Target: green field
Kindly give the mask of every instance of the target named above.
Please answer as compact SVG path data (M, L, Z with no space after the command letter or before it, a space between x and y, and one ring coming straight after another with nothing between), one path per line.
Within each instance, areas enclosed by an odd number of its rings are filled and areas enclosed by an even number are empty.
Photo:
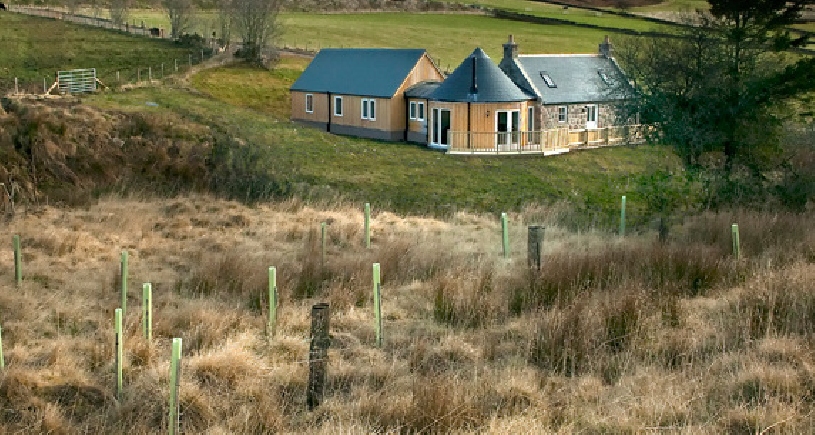
M393 13L343 14L284 13L280 17L283 29L279 45L314 50L326 47L363 47L426 48L435 59L441 59L441 64L446 67L449 63L453 68L477 46L481 46L493 58L501 55L501 44L505 42L509 34L514 34L524 53L566 53L595 52L599 43L608 32L565 25L542 25L495 19L487 16L466 14L415 14ZM131 19L138 24L143 20L146 26L168 28L168 21L164 13L159 10L139 10L131 12ZM202 13L196 30L209 35L213 31L217 31L212 13ZM642 25L640 20L613 18L619 21L613 25L619 27Z
M44 78L49 85L53 83L56 71L77 68L96 68L99 77L104 83L115 84L117 70L123 82L134 80L138 74L137 69L142 68L143 79L147 77L147 67L152 68L155 78L160 76L162 63L168 75L176 59L183 65L188 62L188 55L193 54L200 59L200 52L194 52L167 41L133 36L114 31L76 25L55 20L2 12L0 16L0 39L5 46L0 52L0 90L12 89L15 77L19 78L22 87L41 91Z
M303 47L413 47L426 48L443 68L449 65L454 68L479 45L494 59L501 59L502 45L510 34L514 34L522 53L594 53L607 32L570 26L529 24L475 15L375 13L358 15L350 14L288 14L283 16L284 30L282 45Z
M454 207L493 212L522 208L526 203L567 201L591 219L614 216L620 195L628 195L636 205L643 171L674 170L680 165L668 147L617 148L575 153L553 158L472 158L447 156L416 145L389 143L336 136L290 123L288 88L307 64L307 58L284 58L273 72L238 66L208 70L192 77L192 84L199 92L168 88L150 88L96 95L83 100L90 104L116 111L168 112L189 122L209 126L228 137L252 145L246 171L259 182L277 183L286 193L348 197L405 212L436 212ZM508 34L514 32L523 52L593 52L604 33L561 26L526 25L477 15L403 14L328 15L296 14L284 16L288 31L285 38L295 35L314 35L311 44L334 42L334 46L426 47L443 67L454 67L479 44L496 59ZM49 63L37 69L92 65L97 67L127 65L128 46L158 62L182 52L167 43L51 21L8 14L2 17L2 32L14 34L31 50L49 45L35 36L33 29L48 26L63 31L69 41L87 41L100 49L76 49L70 58L47 49ZM23 59L6 56L6 62L16 71L26 70L28 65ZM148 107L145 102L157 102L158 108Z
M207 125L251 146L252 154L247 163L256 177L294 190L289 192L331 198L339 196L359 201L368 201L389 209L410 213L442 211L451 207L491 212L520 209L527 203L568 201L585 216L605 221L614 215L620 195L628 195L634 205L638 202L640 178L648 170L675 170L680 164L668 148L647 146L632 148L623 147L573 153L553 158L483 158L453 157L415 145L374 141L333 135L290 122L271 109L262 111L264 102L273 100L276 92L285 106L285 94L278 90L292 79L291 70L279 72L252 71L239 67L209 71L193 81L206 95L193 94L180 90L152 88L92 97L86 102L104 109L177 114L193 122ZM226 84L248 78L277 86L277 91L262 88L253 94L246 88L236 90L243 98L224 91ZM158 108L146 106L145 101L158 102Z

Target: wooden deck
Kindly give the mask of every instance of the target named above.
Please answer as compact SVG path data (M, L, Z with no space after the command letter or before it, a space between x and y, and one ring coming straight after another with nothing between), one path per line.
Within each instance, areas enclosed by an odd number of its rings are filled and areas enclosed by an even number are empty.
M448 132L448 154L495 155L554 155L561 154L578 149L589 149L627 144L638 144L644 142L643 125L626 125L592 129L571 130L564 128L536 131L521 131L505 133L460 132L452 131Z

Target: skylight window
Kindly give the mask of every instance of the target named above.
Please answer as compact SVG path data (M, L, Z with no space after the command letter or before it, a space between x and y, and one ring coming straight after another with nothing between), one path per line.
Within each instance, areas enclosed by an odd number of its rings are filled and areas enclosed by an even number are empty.
M547 72L541 71L540 74L541 77L549 88L557 88L557 86L553 80L549 75Z
M611 80L608 76L604 70L600 69L599 68L598 73L603 82L607 85L611 85Z

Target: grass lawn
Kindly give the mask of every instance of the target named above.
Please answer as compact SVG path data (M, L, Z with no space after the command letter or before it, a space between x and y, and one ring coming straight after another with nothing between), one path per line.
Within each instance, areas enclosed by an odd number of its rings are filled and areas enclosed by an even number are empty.
M191 51L167 41L131 36L119 32L76 25L55 20L3 12L0 16L0 41L3 41L4 49L0 51L0 90L13 88L14 78L18 77L22 86L42 91L42 82L45 77L49 86L53 82L56 71L77 68L96 68L98 76L105 83L115 83L116 71L120 71L120 76L123 81L136 79L137 68L143 68L142 74L146 77L148 67L152 67L156 78L160 75L161 66L164 62L167 74L176 59L182 64L186 62Z
M296 124L279 117L284 108L282 87L293 78L290 65L279 72L252 71L242 67L212 70L194 79L194 84L209 95L194 95L182 90L152 88L98 95L87 100L89 104L114 110L167 112L178 114L191 121L207 125L251 146L254 154L250 163L268 179L289 186L302 193L316 194L329 198L343 197L356 201L369 201L381 207L409 213L440 212L454 207L493 213L508 210L518 210L528 203L567 201L580 211L581 218L599 222L610 222L616 215L620 195L628 195L632 210L639 208L637 186L643 173L653 170L676 170L679 163L669 148L649 146L632 148L622 147L574 153L552 158L479 158L450 156L415 145L384 142L332 135ZM225 88L248 78L274 89L252 93L248 87L226 96ZM146 101L158 102L158 107L147 107Z

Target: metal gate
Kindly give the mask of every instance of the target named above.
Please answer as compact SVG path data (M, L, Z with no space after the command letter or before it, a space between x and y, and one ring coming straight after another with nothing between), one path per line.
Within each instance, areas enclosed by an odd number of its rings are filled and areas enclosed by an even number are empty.
M60 93L80 93L93 92L97 89L96 85L97 81L95 68L90 69L78 69L67 71L59 71L57 74L57 82Z

